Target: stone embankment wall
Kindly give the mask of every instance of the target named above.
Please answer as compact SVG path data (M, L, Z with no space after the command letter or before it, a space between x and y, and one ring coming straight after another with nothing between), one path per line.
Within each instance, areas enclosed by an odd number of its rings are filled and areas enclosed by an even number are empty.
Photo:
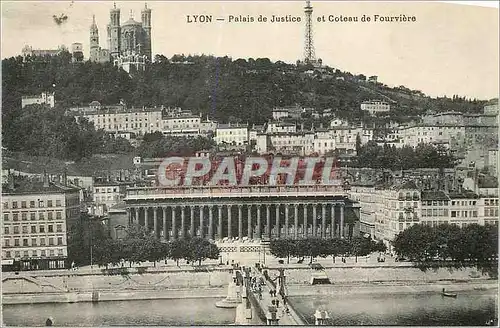
M224 296L224 290L230 278L229 270L217 270L208 272L179 271L121 275L79 274L72 271L53 273L42 274L37 272L22 272L17 275L13 273L4 274L2 281L2 288L4 300L8 304L39 302L75 302L92 300L92 291L99 291L99 300L124 300L132 298L141 299L168 298L215 297Z
M451 280L458 281L471 281L481 279L488 279L488 275L481 275L477 277L475 269L449 270L445 268L441 268L436 270L431 269L425 272L413 267L392 267L384 266L376 267L372 266L368 267L350 266L343 267L327 268L324 271L333 284L351 283L402 282L424 282L428 283ZM286 269L285 271L287 284L310 284L311 274L315 271L311 269ZM278 270L270 267L269 272L272 277L278 274Z

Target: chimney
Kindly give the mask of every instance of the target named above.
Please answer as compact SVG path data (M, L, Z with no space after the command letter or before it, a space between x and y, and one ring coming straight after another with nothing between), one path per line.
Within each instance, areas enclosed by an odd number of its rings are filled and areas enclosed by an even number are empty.
M63 174L63 182L62 182L64 186L67 186L67 174L66 169Z
M43 187L45 188L49 187L49 179L48 175L44 169L43 178Z

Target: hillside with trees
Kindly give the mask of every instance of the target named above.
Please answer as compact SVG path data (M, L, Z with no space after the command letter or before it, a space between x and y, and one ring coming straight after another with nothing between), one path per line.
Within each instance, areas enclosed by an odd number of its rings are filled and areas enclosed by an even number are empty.
M63 108L86 105L94 100L107 104L116 104L122 99L131 106L178 106L225 122L230 117L243 122L262 123L272 116L272 107L298 105L315 108L320 111L331 107L337 116L355 121L368 116L359 109L361 101L372 99L382 99L395 102L389 116L393 119L403 121L427 111L445 111L480 112L486 101L466 99L455 95L451 98L429 98L419 91L410 90L402 86L393 89L381 83L368 83L363 75L355 75L328 67L320 71L314 71L312 67L298 67L278 61L274 63L266 58L234 59L226 57L176 55L169 59L162 55L157 55L154 62L144 72L130 75L109 63L103 64L87 62L72 63L70 53L64 52L55 57L28 57L25 61L21 56L4 59L2 65L3 114L20 108L21 95L38 94L44 91L56 91L56 100Z

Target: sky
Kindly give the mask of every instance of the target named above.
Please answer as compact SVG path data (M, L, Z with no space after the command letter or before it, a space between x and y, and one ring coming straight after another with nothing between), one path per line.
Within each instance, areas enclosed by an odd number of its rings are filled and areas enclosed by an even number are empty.
M433 97L458 95L481 99L497 98L499 93L499 35L498 8L492 8L445 3L415 2L355 2L313 1L313 31L316 56L329 66L355 74L378 75L379 81L391 86L404 86L421 91ZM208 54L236 58L266 58L294 63L303 56L305 23L303 11L304 1L279 1L255 2L245 1L202 1L196 2L148 1L148 7L152 9L152 52L170 57L175 54ZM36 49L53 49L62 44L69 45L74 42L82 42L86 58L89 50L89 29L94 14L98 25L101 47L107 48L106 26L109 21L109 11L114 3L110 1L2 1L2 58L18 55L26 44ZM138 21L145 2L117 1L116 6L121 9L121 22L128 20L131 15ZM374 15L416 17L416 22L373 22ZM260 14L271 20L272 15L300 17L301 22L256 22ZM371 22L328 22L329 15L356 17L360 20L363 15L371 18ZM194 21L194 15L212 15L213 23L188 23L187 15ZM228 22L228 15L252 16L254 23ZM57 26L52 15L68 15L66 23ZM317 22L324 15L326 22ZM215 18L226 18L222 23Z

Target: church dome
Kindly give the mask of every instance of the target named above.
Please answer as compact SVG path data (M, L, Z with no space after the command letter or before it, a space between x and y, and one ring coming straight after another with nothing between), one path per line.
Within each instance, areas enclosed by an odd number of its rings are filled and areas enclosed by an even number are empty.
M141 23L136 21L132 18L131 18L125 22L122 26L137 25L142 25Z

